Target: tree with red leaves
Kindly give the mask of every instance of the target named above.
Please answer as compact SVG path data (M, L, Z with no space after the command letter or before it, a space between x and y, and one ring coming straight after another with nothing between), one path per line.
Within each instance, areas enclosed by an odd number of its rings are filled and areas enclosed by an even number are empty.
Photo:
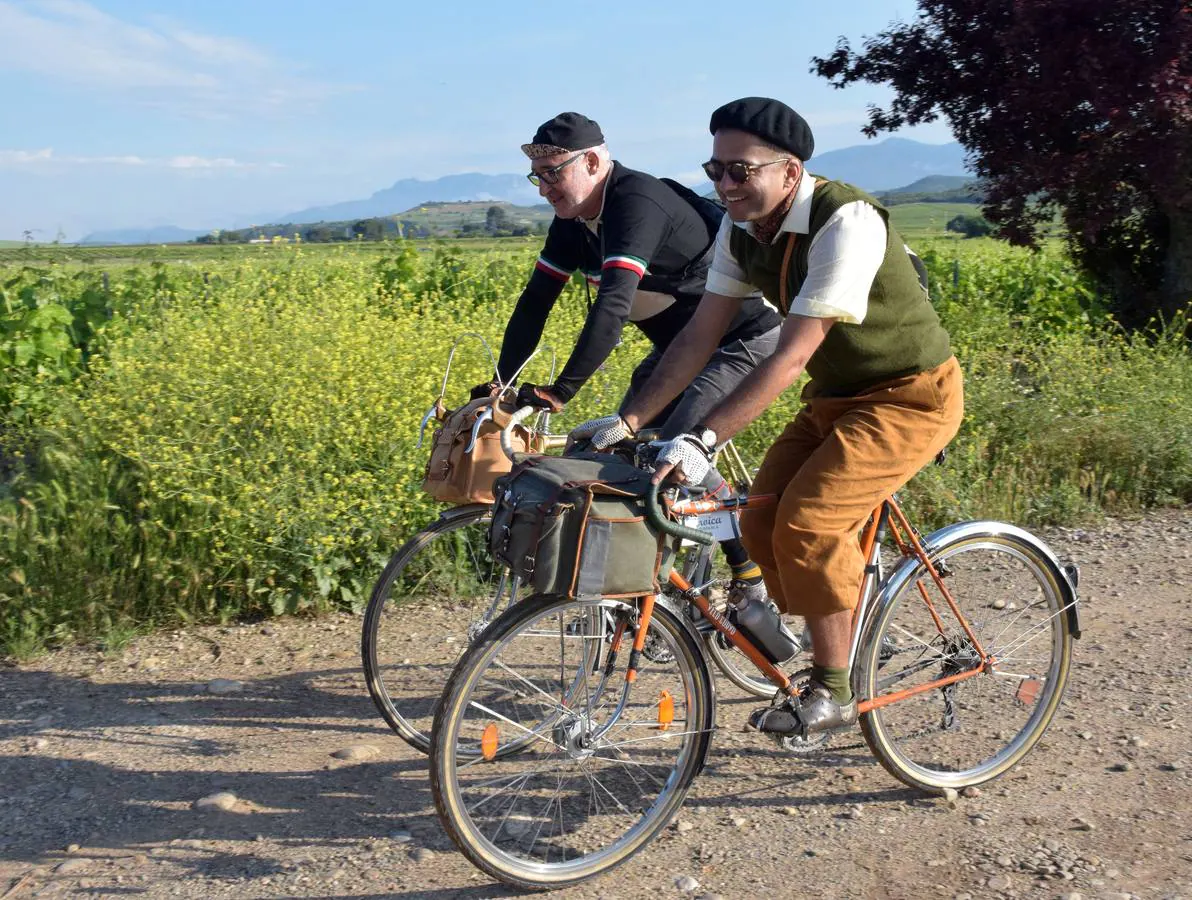
M1011 243L1035 245L1039 226L1060 210L1075 258L1110 291L1120 320L1138 326L1157 313L1169 317L1192 301L1192 2L1188 0L918 0L919 15L912 24L895 23L854 52L843 37L830 57L813 59L813 71L841 88L856 82L889 83L896 95L887 108L870 107L868 136L944 117L965 149L986 190L985 215Z

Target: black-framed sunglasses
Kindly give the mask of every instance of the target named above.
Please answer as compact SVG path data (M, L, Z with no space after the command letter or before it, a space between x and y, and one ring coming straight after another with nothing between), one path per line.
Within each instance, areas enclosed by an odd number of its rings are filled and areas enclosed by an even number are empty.
M777 163L790 161L792 158L779 158L765 163L753 164L737 161L726 163L713 159L702 164L703 169L709 179L714 183L719 183L726 173L734 184L744 184L760 169Z
M536 172L530 172L526 176L532 185L537 186L542 182L549 184L554 184L558 182L560 177L559 174L563 169L585 155L587 151L582 151L560 164L556 166Z

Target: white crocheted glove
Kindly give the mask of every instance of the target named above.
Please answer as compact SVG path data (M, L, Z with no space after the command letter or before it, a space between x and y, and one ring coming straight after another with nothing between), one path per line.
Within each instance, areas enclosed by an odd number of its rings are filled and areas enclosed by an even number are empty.
M568 442L569 446L580 440L589 440L592 448L596 450L603 450L633 436L633 432L619 415L613 415L587 421L573 429L568 436Z
M669 441L658 443L659 452L655 463L670 463L680 470L686 482L691 485L697 485L703 481L711 466L711 459L706 447L692 434L683 434Z

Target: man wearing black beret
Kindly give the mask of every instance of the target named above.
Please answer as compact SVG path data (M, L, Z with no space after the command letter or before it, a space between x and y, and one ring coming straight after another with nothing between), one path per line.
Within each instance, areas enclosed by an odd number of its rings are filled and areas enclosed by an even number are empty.
M514 380L540 340L548 315L573 273L579 271L596 294L575 347L554 385L522 384L518 402L558 410L573 397L619 343L622 328L631 321L653 342L653 351L635 368L625 403L644 382L669 344L692 318L703 294L714 241L724 210L678 184L632 170L611 159L598 123L578 113L565 112L544 123L522 150L530 161L529 179L555 210L540 257L506 327L497 371L498 381L477 386L472 396L482 395ZM637 427L658 428L669 438L689 430L776 346L781 319L755 290L745 295L686 384ZM721 543L741 589L764 595L760 569L749 558L739 538ZM620 415L589 421L572 433L601 449L633 435ZM712 469L700 478L711 493L730 493L723 479Z
M676 340L623 416L630 427L649 417L689 380L715 345L721 325L731 320L741 298L760 288L785 316L776 352L755 369L692 432L672 439L659 455L658 481L674 467L687 481L700 481L712 446L733 436L756 418L806 371L811 376L800 397L806 403L768 451L751 490L780 496L777 506L744 511L741 522L747 549L763 570L766 586L785 613L803 615L813 640L811 685L800 696L754 712L750 724L763 731L803 735L853 724L858 716L848 671L852 609L858 601L865 563L857 536L871 511L926 464L955 436L963 417L962 376L947 335L929 301L909 252L878 202L853 186L812 176L803 166L815 147L809 126L794 110L775 99L749 97L720 106L711 116L712 158L703 166L727 206L697 323ZM706 306L718 310L719 319L702 314Z

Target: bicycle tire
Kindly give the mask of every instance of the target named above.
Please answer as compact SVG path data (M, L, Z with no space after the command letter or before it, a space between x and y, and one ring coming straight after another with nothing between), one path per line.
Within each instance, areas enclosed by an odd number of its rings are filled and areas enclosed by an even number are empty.
M971 523L942 530L926 540L925 548L983 649L997 661L988 672L869 711L860 717L861 730L875 757L889 773L902 782L931 794L978 785L999 777L1019 763L1041 738L1058 709L1068 677L1073 644L1075 589L1052 554L1029 533L998 523ZM863 697L872 697L888 688L907 689L917 677L922 683L974 668L980 659L922 562L911 558L894 571L876 603L858 659L858 676L853 688ZM940 624L935 623L919 591L922 586L939 612ZM989 738L997 749L985 755L970 748ZM977 711L982 704L996 706L996 711Z
M362 623L361 653L366 683L375 707L393 731L414 748L426 754L430 747L429 732L441 687L469 641L469 631L479 631L491 606L509 601L494 596L502 569L488 556L486 534L492 511L488 505L477 504L449 510L412 537L393 554L373 589Z
M536 595L505 611L465 653L449 678L435 717L430 758L431 787L440 821L460 851L481 870L502 882L527 890L557 889L583 882L622 864L659 834L678 811L707 754L714 720L715 694L706 659L693 632L678 615L661 604L654 605L650 633L673 651L669 662L655 663L642 656L637 680L603 687L599 702L578 693L565 661L573 657L585 673L596 668L587 654L606 645L606 635L576 635L570 628L571 621L595 622L585 608L631 618L634 601L603 599L572 601L556 596ZM672 732L649 721L653 692L659 684L674 682ZM496 754L480 759L472 750L492 729L521 742L520 753ZM567 694L556 701L553 687L556 634L559 651L559 682ZM673 764L657 760L676 743L680 744ZM527 710L532 727L520 723L521 710ZM611 843L596 850L592 845L607 838ZM543 809L542 793L554 792ZM617 659L623 664L629 656L625 648ZM640 809L640 818L620 830Z

